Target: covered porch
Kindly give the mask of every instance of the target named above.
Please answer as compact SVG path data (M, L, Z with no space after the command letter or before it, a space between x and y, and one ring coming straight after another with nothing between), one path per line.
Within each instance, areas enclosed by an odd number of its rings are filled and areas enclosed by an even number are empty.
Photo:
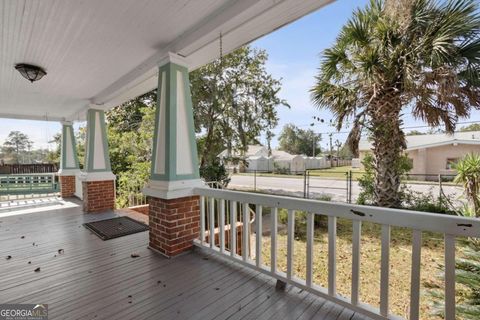
M1 253L12 258L1 261L0 288L1 301L13 303L49 303L51 319L149 319L153 318L200 319L399 319L391 311L390 294L394 289L389 280L394 266L390 263L391 229L398 226L412 231L409 310L409 319L419 319L422 236L424 232L439 232L444 239L446 275L444 285L446 319L455 319L455 249L457 237L480 236L479 220L438 215L210 189L200 180L190 91L189 72L219 57L218 42L221 33L226 53L328 4L329 0L161 1L25 1L7 1L2 15L15 18L2 20L6 53L0 59L0 117L62 122L61 162L59 171L61 196L72 203L75 207L0 218ZM146 217L115 210L115 176L111 170L104 112L156 87L158 93L150 179L143 191L149 198L149 234L141 233L103 242L80 225L86 221L100 220L126 214L142 220ZM374 308L360 300L362 222L381 226L381 244L379 306ZM351 296L343 296L337 292L337 219L347 219L352 225ZM322 287L314 282L314 222L317 215L328 220L328 267L320 272L328 273L328 284ZM296 214L306 215L305 278L299 278L294 265ZM278 210L287 210L287 264L285 272L277 267ZM73 125L74 121L87 121L85 167L80 171ZM17 63L29 63L42 67L47 75L30 85L14 68ZM262 225L270 225L269 260L262 258ZM241 237L236 231L238 220L249 221L254 215L254 224L244 223ZM270 219L264 221L262 211L269 209Z
M299 288L291 286L284 291L275 289L274 279L259 272L224 259L212 253L198 249L173 259L169 259L156 253L148 248L148 233L140 233L107 241L103 241L83 227L82 223L126 215L145 222L149 219L144 215L128 211L108 211L93 215L84 215L80 201L72 200L76 207L0 218L1 256L12 255L10 260L0 259L0 300L4 303L48 303L50 319L228 319L368 319L359 314ZM132 258L131 253L137 253L140 257ZM41 272L32 271L39 267Z

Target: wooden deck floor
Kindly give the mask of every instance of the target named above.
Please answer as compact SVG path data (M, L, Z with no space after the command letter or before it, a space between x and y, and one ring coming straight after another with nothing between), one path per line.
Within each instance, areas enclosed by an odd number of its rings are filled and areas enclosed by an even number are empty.
M99 214L83 214L79 207L0 218L0 257L13 256L8 260L3 257L0 261L0 303L48 303L50 319L330 319L367 319L358 314L293 287L288 287L285 292L275 290L274 280L256 272L199 251L189 253L174 259L167 259L147 249L148 233L144 232L107 241L103 241L82 226L84 222L103 219L127 213L111 212ZM129 213L132 218L145 219L141 214L133 215ZM140 254L138 258L130 257L133 252ZM38 266L41 272L33 272ZM57 252L63 248L63 255Z

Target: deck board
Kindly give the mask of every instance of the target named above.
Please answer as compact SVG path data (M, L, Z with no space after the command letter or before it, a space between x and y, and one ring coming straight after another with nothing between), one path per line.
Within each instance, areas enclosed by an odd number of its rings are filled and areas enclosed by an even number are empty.
M13 256L10 260L0 259L0 301L7 303L49 303L49 319L245 319L310 319L341 320L354 318L367 319L349 310L291 286L284 291L275 290L275 280L258 272L200 250L196 250L173 259L167 259L147 248L148 236L146 232L103 241L81 225L86 222L126 215L147 222L147 216L118 211L95 214L83 214L80 206L0 218L0 256ZM141 256L135 259L130 256L134 252ZM42 270L37 273L32 270L39 266ZM64 249L64 254L58 254L58 249Z

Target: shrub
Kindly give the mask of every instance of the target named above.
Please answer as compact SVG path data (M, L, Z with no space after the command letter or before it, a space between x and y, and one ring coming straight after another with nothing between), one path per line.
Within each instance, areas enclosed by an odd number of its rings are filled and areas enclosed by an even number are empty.
M332 196L328 194L324 193L321 194L315 198L316 200L325 201L330 201L332 200Z
M457 163L454 165L454 169L457 171L457 175L454 181L457 183L462 183L464 187L465 195L477 217L480 217L480 154L475 154L471 153L473 154L468 154Z
M284 167L280 167L277 163L274 163L274 173L279 174L288 174L289 172L289 170L288 169Z
M200 168L200 176L207 182L219 182L224 188L228 186L228 184L231 180L224 165L216 158L212 163L207 164Z
M480 240L471 238L465 241L466 246L463 253L464 257L456 260L456 280L457 284L462 284L456 286L457 294L461 297L456 306L456 318L467 320L475 320L480 319ZM432 305L432 314L438 316L444 317L444 295L443 288L431 288L427 293L435 299ZM442 271L440 277L444 280L444 266L439 266Z
M455 212L449 205L451 201L450 197L436 197L430 192L426 194L414 192L406 188L403 192L403 200L402 207L406 209L411 210L426 212L446 214L455 214Z
M137 162L132 165L127 171L119 172L117 175L117 183L118 183L116 191L116 206L119 208L123 208L128 207L130 203L130 199L134 198L138 200L143 199L142 189L149 178L151 165L150 166L150 162Z

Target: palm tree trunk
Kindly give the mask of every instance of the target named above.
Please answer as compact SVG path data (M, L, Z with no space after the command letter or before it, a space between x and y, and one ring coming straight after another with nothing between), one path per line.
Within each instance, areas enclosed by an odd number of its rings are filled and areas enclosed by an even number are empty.
M399 193L400 183L400 175L399 171L401 158L402 154L406 147L404 132L400 129L401 123L400 115L401 107L400 98L396 90L391 89L372 102L373 107L371 112L372 126L371 130L373 141L374 165L376 173L375 177L374 196L374 204L383 207L398 207L402 204Z

